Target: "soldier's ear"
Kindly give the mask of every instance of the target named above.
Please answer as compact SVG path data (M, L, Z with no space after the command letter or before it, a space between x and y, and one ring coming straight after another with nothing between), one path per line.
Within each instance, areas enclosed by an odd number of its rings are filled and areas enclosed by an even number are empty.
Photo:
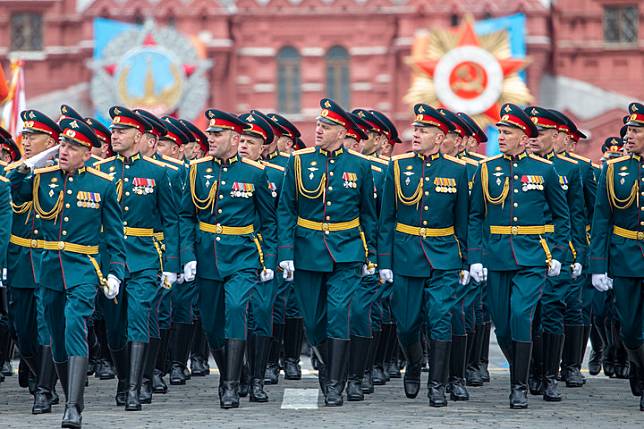
M346 128L342 127L337 127L339 128L338 133L338 140L344 140L344 139L346 136L347 132Z

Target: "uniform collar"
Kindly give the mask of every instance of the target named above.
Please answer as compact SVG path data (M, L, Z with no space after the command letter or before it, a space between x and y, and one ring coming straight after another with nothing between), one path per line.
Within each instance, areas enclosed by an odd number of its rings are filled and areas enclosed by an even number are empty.
M74 171L72 174L69 174L63 171L64 174L69 177L72 177L84 174L86 171L86 167L84 164L83 166Z
M549 160L553 159L556 155L556 154L553 149L553 151L552 151L545 155L545 158Z
M425 156L419 153L417 153L417 156L424 161L432 161L437 159L441 157L441 153L439 152L438 152L431 155Z
M269 154L268 153L267 159L270 160L271 160L279 156L280 156L280 152L277 150L275 150L275 151Z
M213 160L217 163L221 165L230 165L238 161L239 161L239 157L236 153L234 156L228 159L224 160L222 160L218 158L213 158Z
M142 154L139 153L135 154L130 157L125 157L120 154L116 154L117 159L121 161L125 164L131 164L135 161L141 159L141 155Z
M503 156L504 159L509 160L521 160L527 157L529 157L528 156L527 152L524 151L522 152L516 156L513 156L505 154Z
M319 151L320 154L329 157L337 157L343 153L344 152L344 148L342 146L334 151L328 151L324 149L320 148Z

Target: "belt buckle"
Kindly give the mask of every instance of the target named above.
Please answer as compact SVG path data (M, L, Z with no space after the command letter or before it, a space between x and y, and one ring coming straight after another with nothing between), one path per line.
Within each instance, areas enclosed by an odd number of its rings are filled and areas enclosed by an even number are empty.
M427 236L427 232L426 228L422 227L420 228L419 229L419 234L424 240Z
M65 243L63 241L59 241L57 246L59 250L64 250L65 246Z
M216 224L215 227L215 233L217 234L221 234L223 231L223 226L219 225L221 224Z
M519 227L517 226L512 226L511 229L511 234L513 235L517 235L519 231Z
M644 232L640 231L638 231L637 234L637 240L642 241L644 241Z
M37 248L38 246L38 241L34 239L32 239L30 244L31 244L32 249L33 248Z
M330 232L329 231L329 223L325 222L324 221L321 225L322 231L326 233Z

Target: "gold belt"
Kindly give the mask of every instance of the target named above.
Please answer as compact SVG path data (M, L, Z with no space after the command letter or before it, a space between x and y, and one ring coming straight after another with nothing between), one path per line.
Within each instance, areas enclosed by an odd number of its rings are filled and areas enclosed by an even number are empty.
M215 234L231 235L235 235L250 234L254 232L254 225L240 226L225 226L218 224L212 224L199 221L199 229L202 231Z
M99 245L92 246L84 245L61 241L43 241L43 249L48 250L53 250L64 251L81 254L88 255L95 255L99 253Z
M620 226L613 226L613 233L618 236L629 239L634 240L644 241L644 231L634 231L619 227Z
M30 248L36 248L43 249L43 240L29 239L21 237L11 234L10 237L10 243L21 247Z
M502 226L490 225L490 234L512 235L538 235L546 233L546 226L542 225L532 226Z
M129 227L125 227L123 228L124 234L127 236L146 237L154 237L155 235L154 230L151 228L143 228Z
M553 224L546 224L545 226L544 224L545 232L548 233L554 233L554 231L555 229Z
M330 232L334 232L348 230L356 228L360 226L360 221L358 217L350 221L330 223L326 222L317 222L298 217L297 225L307 229L319 231Z
M441 237L450 236L455 234L455 230L453 226L442 228L433 228L417 227L404 224L400 223L396 223L396 231L411 235L419 236L423 238L430 237Z
M164 233L165 232L155 232L154 235L155 239L159 241L164 241L165 238Z

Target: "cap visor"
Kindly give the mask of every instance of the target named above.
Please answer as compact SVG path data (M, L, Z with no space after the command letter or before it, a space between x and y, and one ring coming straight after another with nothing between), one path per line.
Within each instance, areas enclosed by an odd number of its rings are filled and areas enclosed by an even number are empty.
M319 121L329 125L338 126L342 126L342 125L336 122L325 117L319 116L316 119Z
M221 132L225 130L224 128L218 127L209 127L204 131L209 132Z
M629 126L638 127L644 127L644 122L634 121L630 121L626 123L623 125L627 127Z
M118 123L118 124L113 123L108 127L111 129L119 129L136 128L125 124Z

